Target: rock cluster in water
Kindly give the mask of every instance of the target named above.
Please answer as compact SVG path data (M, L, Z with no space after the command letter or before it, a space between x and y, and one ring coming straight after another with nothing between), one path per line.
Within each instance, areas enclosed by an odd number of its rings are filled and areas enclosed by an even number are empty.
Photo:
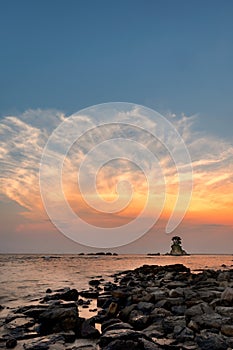
M94 279L90 281L90 289L82 292L73 289L58 291L54 293L48 289L45 297L36 305L29 305L12 310L5 319L1 320L1 332L0 347L30 350L94 350L98 349L107 350L157 350L161 349L174 350L193 350L197 349L210 350L229 350L233 348L233 270L220 271L206 270L199 273L191 273L189 269L180 264L165 266L145 265L132 271L127 271L111 276L115 279L111 282L107 282L101 279ZM83 298L97 298L98 313L94 316L86 319L79 316L79 307L88 306L88 300ZM101 333L96 327L97 323L101 324Z

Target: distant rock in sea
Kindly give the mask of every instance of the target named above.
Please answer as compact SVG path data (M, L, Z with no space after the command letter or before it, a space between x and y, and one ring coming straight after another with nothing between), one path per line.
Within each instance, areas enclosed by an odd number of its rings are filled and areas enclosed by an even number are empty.
M181 242L181 238L178 236L174 236L172 239L171 251L170 252L168 255L176 256L189 255L185 250L183 250Z

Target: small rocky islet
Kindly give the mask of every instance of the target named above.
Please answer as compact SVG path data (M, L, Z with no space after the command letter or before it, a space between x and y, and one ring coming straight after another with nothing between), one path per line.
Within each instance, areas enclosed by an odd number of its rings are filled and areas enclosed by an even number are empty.
M152 265L144 265L137 269L114 274L111 281L106 281L100 278L90 279L88 290L80 291L73 289L66 289L54 291L48 288L44 297L34 304L7 310L3 307L0 313L1 328L0 349L10 348L30 350L149 350L169 349L192 350L198 349L209 350L229 350L233 348L233 270L205 270L193 273L190 269L181 264L164 266ZM80 317L80 308L91 308L93 304L91 300L96 299L98 310L89 310L95 312L94 316L87 318ZM1 317L1 313L6 313L5 317Z

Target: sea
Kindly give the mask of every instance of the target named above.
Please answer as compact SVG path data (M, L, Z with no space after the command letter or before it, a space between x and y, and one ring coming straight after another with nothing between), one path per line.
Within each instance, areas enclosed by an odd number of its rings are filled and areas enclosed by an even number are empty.
M204 255L174 256L168 256L164 255L158 256L136 255L100 256L102 255L52 255L48 256L40 255L10 255L2 254L0 257L0 304L6 310L32 303L38 303L39 299L44 296L47 289L49 288L53 291L66 287L75 288L80 291L89 288L89 281L93 278L102 278L110 282L114 273L137 268L145 264L152 265L164 265L180 263L188 267L195 273L204 269L226 269L233 268L233 255ZM81 316L88 317L88 310L84 309L80 311Z

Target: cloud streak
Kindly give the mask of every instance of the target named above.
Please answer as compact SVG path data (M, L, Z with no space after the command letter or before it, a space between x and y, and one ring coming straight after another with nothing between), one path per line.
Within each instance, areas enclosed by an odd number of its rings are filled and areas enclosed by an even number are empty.
M2 119L0 129L0 163L1 167L0 188L0 194L18 203L25 209L22 215L34 221L44 220L46 217L40 197L38 175L41 156L45 145L51 132L66 118L62 112L54 110L29 110L21 115L15 116L8 116ZM216 221L216 212L220 213L217 220L233 223L230 213L233 208L233 145L221 139L195 131L195 121L198 116L188 117L183 115L179 117L171 115L169 120L176 127L187 146L191 156L194 175L194 184L193 197L189 210L188 217L198 218ZM98 172L97 181L97 189L103 199L112 202L117 198L116 184L121 180L125 180L133 185L134 195L131 205L127 206L125 210L110 216L91 210L82 199L77 186L77 170L88 151L97 143L104 140L103 133L98 129L80 138L70 150L65 161L63 171L64 189L67 199L75 211L82 212L83 217L95 217L96 222L106 222L108 226L110 221L123 223L130 218L134 217L141 211L146 200L147 183L144 175L134 164L125 160L117 160L109 163ZM148 135L135 132L133 136L136 140L142 143L158 155L159 162L165 177L167 186L166 191L167 196L164 213L168 213L175 202L178 189L176 169L171 157L161 144ZM121 137L123 131L115 127L104 130L104 137ZM151 163L144 158L144 164L156 181L156 174L151 167ZM158 178L154 190L158 193L162 188ZM129 187L124 190L129 195ZM83 122L88 122L83 115ZM118 143L115 147L117 152ZM180 146L175 144L174 148Z

